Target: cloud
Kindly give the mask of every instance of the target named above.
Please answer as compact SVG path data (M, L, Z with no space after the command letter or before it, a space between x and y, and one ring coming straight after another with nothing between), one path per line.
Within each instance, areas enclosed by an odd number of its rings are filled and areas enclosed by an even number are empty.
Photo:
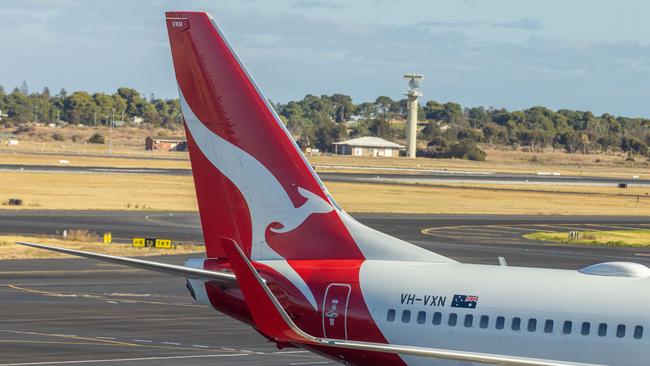
M484 21L452 21L454 22L446 21L432 21L422 22L417 24L418 27L429 27L452 28L472 28L479 27L502 28L506 28L528 30L534 31L543 29L544 27L543 23L538 19L530 18L523 18L517 20L504 22Z
M293 8L305 9L326 8L342 8L343 5L334 1L330 0L297 0L290 6Z
M499 22L491 23L491 26L495 27L506 28L522 29L527 30L540 30L544 28L543 23L539 19L529 18L525 18L517 20L510 22Z

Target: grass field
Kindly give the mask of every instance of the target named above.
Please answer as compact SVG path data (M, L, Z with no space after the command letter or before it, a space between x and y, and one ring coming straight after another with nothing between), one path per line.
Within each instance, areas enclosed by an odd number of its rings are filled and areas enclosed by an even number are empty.
M37 127L30 131L19 135L20 144L16 146L8 146L0 142L0 164L58 165L60 160L68 160L70 165L85 166L139 167L168 168L190 168L186 153L178 152L144 151L144 139L148 136L183 136L183 130L168 130L148 128L126 127L114 128L112 134L112 151L114 155L128 156L130 159L109 158L108 153L108 143L109 131L105 126L91 127L68 126L63 128ZM626 160L626 155L621 153L569 154L562 151L529 152L518 149L497 148L489 146L482 147L487 153L487 162L478 162L456 159L429 159L381 158L321 155L308 156L309 161L316 165L354 166L423 169L439 169L443 170L534 174L538 172L556 172L563 175L596 176L626 178L638 177L650 179L650 162L645 158L638 158L634 162ZM101 133L106 139L106 144L89 144L84 142L95 132ZM63 135L64 141L54 141L51 137L55 134ZM0 133L14 132L15 128L0 130ZM179 158L184 160L166 160L157 158ZM320 169L324 171L339 171L342 169ZM76 134L78 142L71 141Z
M433 186L368 184L328 182L327 187L339 204L349 212L358 213L362 212L373 213L381 212L404 213L513 214L584 215L650 215L650 198L643 196L638 200L634 190L623 191L617 188L597 187L581 187L579 191L569 186L554 186L548 191L528 186L519 187L480 185L469 186L455 185ZM5 202L10 198L22 198L25 204L19 207L4 205L0 207L6 209L130 210L159 210L196 211L197 207L192 178L188 176L113 174L38 173L31 172L1 172L0 177L1 181L0 202Z
M191 176L142 175L138 174L104 174L58 173L8 172L0 172L0 202L5 202L10 198L20 198L25 201L22 207L0 206L4 208L91 210L168 210L191 211L198 210Z
M487 156L487 161L481 162L458 159L430 159L382 158L322 155L309 157L310 163L319 166L353 166L427 169L499 173L533 174L540 173L559 173L563 175L628 178L636 177L650 179L650 163L645 159L633 162L625 161L625 156L620 154L569 154L562 152L552 152L534 153L530 152L492 149L486 148ZM320 169L324 171L339 171L342 169Z
M577 238L570 238L568 232L537 232L523 235L529 239L558 242L562 243L609 246L650 247L650 230L618 230L614 231L580 231Z
M84 251L90 251L104 254L122 256L146 256L200 253L204 251L204 245L182 244L173 249L138 248L123 244L105 244L89 241L83 241L63 240L49 237L7 236L0 236L0 260L15 259L59 258L70 258L74 256L51 252L45 250L14 244L18 241L32 242L42 244L46 244Z
M322 155L308 157L309 161L321 172L380 173L416 173L420 170L433 169L437 170L531 174L556 172L563 175L612 177L629 179L634 177L650 179L650 164L644 161L638 162L625 162L623 158L607 160L603 155L587 155L556 153L546 153L532 156L542 156L536 161L528 160L530 153L520 152L505 152L494 150L493 158L485 162L477 162L455 159L430 159L380 158ZM38 151L0 149L0 164L45 165L61 165L60 160L65 160L69 166L78 166L138 168L165 168L190 169L190 163L186 152L159 152L131 151L121 157L112 157L106 154L105 147L101 145L102 150L87 151L80 149L59 150L50 152L45 155ZM373 169L353 169L356 167L364 167ZM69 155L73 152L85 155ZM413 169L413 171L400 170L404 168ZM573 160L579 158L592 161ZM603 159L597 163L594 159Z

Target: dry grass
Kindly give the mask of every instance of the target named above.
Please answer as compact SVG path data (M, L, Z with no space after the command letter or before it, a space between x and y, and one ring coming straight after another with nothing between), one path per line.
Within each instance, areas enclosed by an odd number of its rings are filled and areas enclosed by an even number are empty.
M492 149L486 149L488 161L479 162L457 159L433 159L419 158L415 159L397 158L383 158L321 155L309 157L309 161L315 165L328 165L400 168L430 169L456 171L466 171L502 173L535 174L539 172L555 172L565 175L629 178L636 177L650 179L650 163L645 159L639 158L638 162L627 162L624 155L618 154L569 154L562 152L552 152L534 153L530 152ZM322 171L351 171L348 169L318 169Z
M537 192L484 188L479 186L467 187L412 186L346 183L329 182L327 187L340 205L350 212L362 212L377 213L381 212L404 213L484 214L565 215L650 215L650 199L643 199L636 203L636 197L589 194L546 192Z
M104 126L94 127L69 126L62 128L36 127L34 131L18 135L19 146L7 146L0 141L0 164L20 164L57 165L59 160L70 160L70 165L85 166L141 167L188 168L187 153L171 152L144 152L144 140L148 135L182 137L183 130L148 129L139 127L122 127L113 129L113 154L128 155L134 159L107 158L109 130ZM431 169L513 173L557 172L566 175L599 176L625 178L636 176L650 179L650 163L645 158L638 158L636 162L625 161L626 155L620 153L570 154L560 151L533 152L488 146L484 148L487 153L487 162L482 162L454 159L427 159L383 158L340 156L309 156L310 163L319 165L369 166L373 167ZM88 144L84 142L95 132L103 134L107 140L103 145ZM143 157L182 157L185 161L144 160ZM55 156L40 156L33 153L90 155L85 157ZM61 142L52 140L54 133L63 135L66 140ZM74 135L79 135L79 142L71 142ZM12 132L15 128L0 131L1 132Z
M179 152L175 153L181 160L162 159L160 156L152 154L150 157L155 159L133 157L135 158L116 158L97 156L78 156L56 155L42 155L23 153L0 152L0 164L36 165L57 166L105 167L128 168L153 168L176 169L190 169L190 163L186 153ZM67 164L61 164L59 160L64 160L68 162Z
M0 172L0 202L5 202L10 198L23 198L23 206L0 206L5 209L53 209L76 210L163 210L196 211L197 207L192 178L187 176L146 175L134 174L98 174L66 173L4 172Z
M573 239L569 238L569 233L565 232L537 232L524 235L528 239L548 241L558 242L570 244L584 244L589 245L612 246L649 247L650 247L650 230L617 230L615 231L580 231L577 239Z
M147 136L164 137L182 137L184 134L183 130L170 130L134 127L121 127L112 129L112 133L106 126L91 127L87 126L69 126L61 128L41 127L34 127L32 131L18 134L17 138L20 142L18 146L9 146L0 142L0 151L4 151L20 153L38 152L55 153L64 153L103 155L107 153L109 148L109 135L112 140L112 153L117 154L140 156L147 156L153 153L144 151L144 141ZM105 144L90 144L85 142L95 133L101 133L105 139ZM177 152L155 152L155 156L178 156ZM64 141L55 141L51 138L54 133L64 136ZM0 130L0 133L6 133L13 132L16 128ZM73 136L78 136L78 142L73 142Z
M196 253L200 253L204 251L204 245L179 245L172 249L138 248L125 244L103 244L96 242L78 241L64 240L48 237L8 236L0 236L0 260L15 259L59 258L69 258L74 256L51 252L45 250L14 244L18 241L31 242L42 244L46 244L84 251L88 251L111 255L122 256L144 256L167 255Z
M349 212L358 212L494 214L603 215L650 215L650 197L646 197L644 188L623 189L602 187L460 184L430 185L394 185L328 182L327 187L340 204ZM40 173L26 172L1 172L0 177L0 202L5 202L10 198L22 198L24 206L0 206L6 209L132 210L159 210L196 211L197 207L192 178L187 176L109 174Z

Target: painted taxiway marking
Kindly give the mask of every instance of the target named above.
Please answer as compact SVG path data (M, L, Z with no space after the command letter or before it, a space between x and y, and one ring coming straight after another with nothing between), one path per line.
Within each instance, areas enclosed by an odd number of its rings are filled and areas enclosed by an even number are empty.
M91 341L96 343L104 343L114 345L126 346L130 347L139 346L136 344L123 342L111 340L83 337L72 335L57 334L45 333L32 332L11 330L4 330L0 329L0 332L10 333L15 334L30 335L50 337L54 337L70 339L76 340Z
M606 225L596 224L584 224L586 225L584 226L595 227L597 231L598 229L602 230L604 228L610 229L625 230L638 230L642 228L637 227L621 226L604 224ZM582 231L590 231L588 230L582 229L584 230Z
M205 305L197 304L190 304L176 303L157 301L150 301L108 297L103 295L89 293L59 292L39 290L33 289L12 284L6 286L17 291L19 291L31 293L45 296L58 297L68 297L89 299L100 300L117 304L121 303L134 304L139 304L162 305L168 306L191 307L200 307L205 308Z
M194 359L203 358L241 357L250 355L251 354L240 353L235 353L231 354L218 354L196 355L163 356L153 357L130 358L114 359L77 360L59 361L34 362L22 363L6 363L0 364L0 366L27 366L50 365L58 365L81 364L104 363L134 362L141 361L172 360Z
M164 342L160 343L164 345L156 345L157 342L144 339L133 339L130 341L121 341L113 337L93 337L93 338L71 335L48 333L43 333L0 329L0 332L25 335L30 335L44 337L55 337L67 339L69 341L61 341L57 342L49 341L17 340L0 340L1 343L41 343L45 344L52 343L73 345L78 344L100 346L118 346L135 347L155 349L177 350L190 351L214 351L211 347L207 346L196 345L191 347L187 346L183 347L180 343ZM238 350L234 349L228 350L221 349L217 351L236 352L250 352L252 351Z
M309 351L276 351L271 353L275 354L294 354L309 353Z

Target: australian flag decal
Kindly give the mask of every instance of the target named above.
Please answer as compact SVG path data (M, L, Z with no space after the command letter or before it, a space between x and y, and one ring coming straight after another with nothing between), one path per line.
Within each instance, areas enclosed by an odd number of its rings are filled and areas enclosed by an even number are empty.
M451 307L458 308L466 308L475 309L477 306L478 300L478 296L470 295L454 295L451 305Z

